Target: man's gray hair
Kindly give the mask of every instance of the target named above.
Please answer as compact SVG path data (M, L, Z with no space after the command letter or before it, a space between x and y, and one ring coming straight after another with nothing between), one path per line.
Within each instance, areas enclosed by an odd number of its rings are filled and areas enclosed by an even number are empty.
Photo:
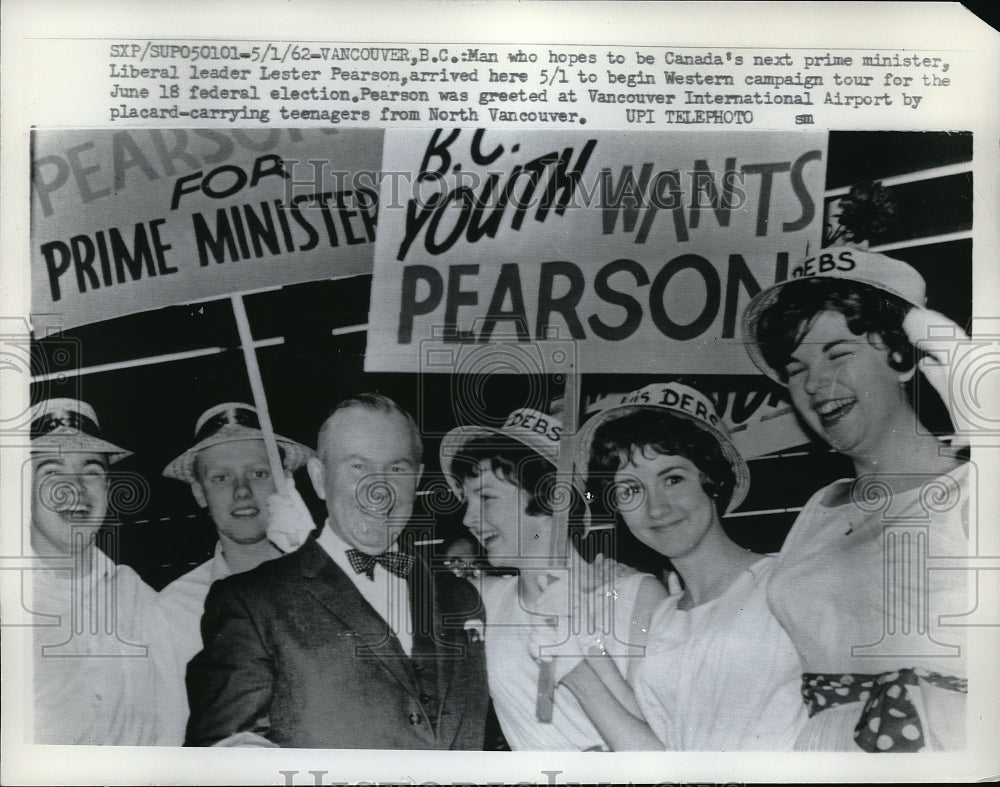
M371 392L364 392L340 401L326 418L320 428L317 440L317 447L322 457L324 441L331 421L337 413L350 408L359 408L382 413L396 413L403 417L407 423L411 436L411 452L415 465L421 465L423 446L418 426L412 415L392 399L382 394Z

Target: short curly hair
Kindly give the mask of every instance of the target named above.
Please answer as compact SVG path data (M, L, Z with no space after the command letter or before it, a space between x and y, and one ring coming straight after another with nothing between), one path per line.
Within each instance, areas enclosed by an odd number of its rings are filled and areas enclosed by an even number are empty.
M526 498L525 514L533 516L544 515L553 516L556 510L566 502L564 498L568 488L557 483L558 475L556 466L536 452L512 437L484 435L469 439L452 459L451 471L459 484L478 477L486 470L491 471L499 478L516 486L525 492ZM571 487L569 505L567 535L571 542L584 559L591 563L596 553L587 540L587 504L583 496L575 487Z
M549 461L533 450L518 441L508 437L484 435L472 438L457 452L452 461L452 472L460 485L472 478L478 478L485 467L500 478L521 488L527 496L526 515L552 515L560 503L559 499L566 490L557 483L557 468ZM574 488L571 515L585 505L582 497Z
M657 454L681 456L692 462L701 473L703 489L714 498L720 517L726 511L736 485L736 475L716 438L689 420L659 409L643 408L600 425L595 431L591 445L588 475L592 491L602 499L607 507L613 510L615 506L608 494L615 474L638 452L642 455Z
M856 336L866 335L870 344L887 348L889 367L900 372L909 371L915 365L915 350L901 326L912 305L899 298L869 285L848 280L828 278L810 278L791 282L780 290L775 300L761 314L756 327L756 340L766 363L775 371L784 383L788 378L786 368L791 356L811 328L819 314L825 311L835 311L844 315L849 329Z

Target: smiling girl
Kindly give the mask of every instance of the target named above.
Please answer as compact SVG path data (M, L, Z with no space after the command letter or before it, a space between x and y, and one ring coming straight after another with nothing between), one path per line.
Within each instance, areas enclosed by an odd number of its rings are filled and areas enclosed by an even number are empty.
M685 587L664 600L651 613L643 658L632 658L624 678L599 653L619 649L619 643L605 641L563 679L613 749L694 751L777 750L790 748L806 715L798 695L799 664L793 645L767 606L766 589L775 558L750 552L728 538L720 518L741 503L750 485L746 463L734 447L710 400L688 386L667 382L627 394L587 422L579 434L578 466L589 466L588 484L614 511L617 527L626 527L636 538L670 559Z
M516 569L516 576L483 575L473 580L481 592L487 614L485 641L490 692L502 730L512 750L584 751L608 749L607 743L575 699L566 692L555 692L551 723L536 719L536 701L540 668L528 651L532 633L545 626L546 617L538 611L538 602L554 577L564 577L571 564L580 567L579 551L586 526L584 497L578 487L558 483L556 468L562 424L555 418L532 409L520 409L510 414L501 428L466 426L451 430L441 442L441 465L455 494L466 503L463 523L480 544L491 566ZM637 598L658 598L666 594L660 581L648 574L632 573L615 583L617 630L629 631L629 615ZM567 543L554 551L555 514L560 506L569 506ZM566 559L553 559L554 554L566 555Z
M764 290L753 299L744 316L748 352L764 373L787 388L796 412L819 437L852 460L856 478L839 480L816 493L801 512L784 544L768 590L771 607L790 634L802 661L802 694L811 717L795 746L800 749L905 752L962 747L964 736L966 692L963 628L957 618L967 611L966 571L928 570L926 558L968 555L969 467L957 451L924 428L909 393L917 370L915 351L907 332L909 312L924 313L925 283L917 271L901 261L860 249L846 248L824 266L809 260L799 268L807 274Z

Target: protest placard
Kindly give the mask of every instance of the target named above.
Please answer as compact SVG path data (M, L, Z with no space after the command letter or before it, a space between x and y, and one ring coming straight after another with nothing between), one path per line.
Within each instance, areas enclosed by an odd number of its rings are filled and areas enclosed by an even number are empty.
M373 301L366 370L433 371L421 342L476 346L510 336L519 341L572 340L581 342L579 372L639 372L659 369L673 373L752 372L738 329L740 311L756 291L790 276L790 265L821 244L826 133L784 134L584 133L508 132L444 129L425 132L388 132L381 195L383 206L373 285L380 297ZM387 173L413 174L405 182Z
M281 130L135 129L131 130L48 130L35 132L32 180L32 314L59 314L64 328L232 292L235 279L245 291L371 271L377 212L376 173L380 164L382 132L376 129L287 129Z

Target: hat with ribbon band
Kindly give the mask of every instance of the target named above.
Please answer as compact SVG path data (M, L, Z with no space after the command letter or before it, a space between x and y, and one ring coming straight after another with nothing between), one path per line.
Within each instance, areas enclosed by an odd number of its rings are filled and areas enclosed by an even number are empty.
M609 398L601 409L583 425L578 435L575 456L576 465L580 473L586 473L589 464L591 448L596 431L602 425L643 410L661 410L688 421L715 438L735 474L735 486L727 510L727 514L742 503L749 489L750 475L746 462L732 442L726 425L718 415L715 406L709 398L692 387L673 382L649 385L626 394Z
M223 403L206 410L195 423L195 444L168 464L163 472L164 476L189 483L196 481L194 470L194 459L199 452L210 447L225 443L263 439L257 409L244 403ZM284 453L283 464L286 470L295 471L304 465L315 453L305 445L276 434L274 438Z
M770 378L782 385L786 385L776 370L770 367L761 351L757 328L764 312L776 302L782 291L799 286L801 282L813 279L836 279L864 284L923 309L926 303L926 284L920 273L907 263L885 255L850 246L830 248L793 266L788 279L766 288L753 297L743 313L743 335L747 353L760 370Z
M452 468L454 459L472 439L479 437L499 437L513 439L530 449L555 466L559 464L559 449L563 426L561 420L531 408L521 408L510 413L501 427L463 426L451 430L443 438L440 449L441 466L450 487L457 497L462 498L462 492ZM584 490L581 479L574 477L573 482L582 495Z
M115 463L131 455L129 451L108 441L103 438L95 410L87 403L72 398L56 398L42 401L32 407L30 431L33 451L81 452L107 454L109 463Z

